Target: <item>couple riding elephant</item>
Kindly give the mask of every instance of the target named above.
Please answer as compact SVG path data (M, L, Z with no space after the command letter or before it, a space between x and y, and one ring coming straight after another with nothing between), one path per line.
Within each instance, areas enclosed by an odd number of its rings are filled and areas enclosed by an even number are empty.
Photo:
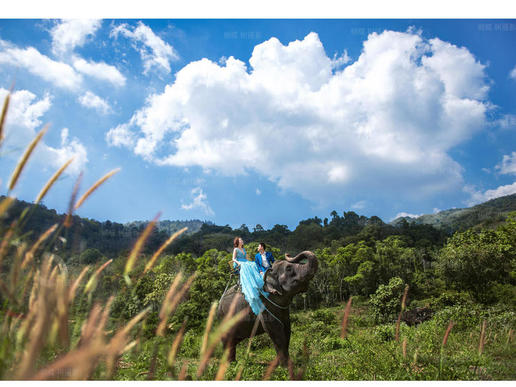
M291 329L289 310L289 305L296 294L306 291L310 281L317 271L318 263L314 254L309 251L304 251L294 257L286 255L284 260L275 261L265 272L261 283L261 276L256 277L252 267L256 263L240 261L240 286L235 285L223 294L218 307L217 314L220 319L230 313L231 304L235 303L233 315L247 308L247 313L222 339L224 347L229 349L229 360L234 362L236 355L236 347L239 342L251 336L254 327L255 335L267 333L270 337L275 347L280 363L284 366L288 364ZM252 285L244 282L251 276Z

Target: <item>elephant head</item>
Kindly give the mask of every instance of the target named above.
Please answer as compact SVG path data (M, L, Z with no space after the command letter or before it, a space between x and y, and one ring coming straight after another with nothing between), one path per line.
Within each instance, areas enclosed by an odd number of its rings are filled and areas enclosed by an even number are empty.
M313 277L317 271L318 265L317 259L313 253L309 251L303 251L293 258L286 254L284 260L275 262L269 270L265 273L264 280L264 290L289 301L295 295L308 289L309 282Z

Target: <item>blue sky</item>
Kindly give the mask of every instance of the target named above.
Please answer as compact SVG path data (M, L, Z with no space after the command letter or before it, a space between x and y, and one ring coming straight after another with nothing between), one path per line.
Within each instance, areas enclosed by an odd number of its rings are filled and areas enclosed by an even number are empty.
M15 83L0 161L0 192L5 195L10 174L26 145L46 122L52 125L15 191L17 198L32 201L51 174L72 155L76 159L45 200L45 205L64 213L78 172L84 171L82 191L105 173L117 167L123 168L80 208L79 215L100 220L127 221L149 219L162 210L162 219L204 219L233 226L287 224L291 229L308 216L328 217L331 211L353 211L366 216L378 215L386 222L401 214L416 215L454 207L465 207L516 191L516 20L363 20L194 20L190 19L172 20L0 20L0 97Z

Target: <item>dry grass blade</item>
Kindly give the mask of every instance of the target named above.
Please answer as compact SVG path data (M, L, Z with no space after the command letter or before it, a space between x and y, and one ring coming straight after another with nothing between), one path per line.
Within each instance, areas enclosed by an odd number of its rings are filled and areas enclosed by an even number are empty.
M483 320L480 337L478 351L479 355L483 355L482 354L484 348L485 340L486 320Z
M239 368L239 369L235 377L234 381L240 381L243 371L245 364L242 364Z
M272 374L277 367L279 363L279 358L277 355L274 360L270 363L262 379L264 381L265 381L269 380Z
M37 250L42 243L57 229L58 225L59 224L54 224L41 235L36 242L31 248L25 255L25 257L21 266L22 269L25 268L28 263L31 262L34 257L34 255Z
M110 259L97 269L87 283L84 290L85 293L92 292L95 290L97 284L98 278L98 277L103 270L114 260Z
M454 324L453 321L450 320L450 321L444 335L442 343L442 347L444 347L446 344L451 330Z
M402 343L402 353L404 360L407 356L407 338L404 338L403 342Z
M157 221L161 214L159 212L154 219L148 224L136 242L129 256L125 266L124 273L124 277L128 285L131 285L131 281L128 275L133 268L135 262L152 230L153 230Z
M174 280L169 289L162 304L162 306L159 315L160 319L161 319L165 318L166 314L166 305L171 302L177 289L177 288L183 277L183 276L182 272L179 272L174 279Z
M143 274L147 273L153 266L158 258L165 249L180 235L188 229L187 227L184 228L174 233L168 240L164 242L160 248L156 251L145 267Z
M215 379L217 381L219 381L224 380L224 376L229 365L228 359L229 355L229 348L226 348L220 361L217 373Z
M217 305L217 301L216 301L212 303L208 317L207 322L202 341L202 343L200 352L201 356L203 355L207 347L208 343L208 338L214 319L214 318L216 311Z
M345 338L347 334L347 330L348 320L351 309L352 298L351 295L346 305L342 323L341 333L340 337L343 339Z
M115 174L119 172L121 170L120 168L116 168L108 173L93 184L81 197L78 201L74 208L76 210L80 207L89 196L101 185L107 180Z
M170 368L172 368L175 361L176 356L178 349L179 349L183 339L186 326L187 320L185 319L181 327L174 340L170 351L167 357L167 361Z
M173 299L169 303L166 299L160 312L160 322L157 328L156 334L159 336L163 336L165 331L166 326L166 322L171 313L173 313L175 309L183 297L189 289L193 281L197 275L197 271L192 275L191 275L180 291L174 295Z
M511 328L508 333L506 344L507 346L511 341L512 343L513 329Z
M397 319L396 326L395 337L395 341L398 342L399 340L399 332L400 328L401 318L406 306L406 300L409 288L409 287L408 283L405 287L401 303L401 309Z
M131 330L136 324L142 320L151 309L151 307L148 307L145 309L128 322L125 327L117 331L109 343L107 352L108 354L106 361L107 375L108 380L113 374L117 357L122 354L125 348L127 348L127 336Z
M2 144L4 137L3 132L4 134L4 127L10 101L11 95L10 91L6 96L4 100L4 102L0 118L0 145Z
M260 318L258 317L257 317L253 326L249 339L246 351L246 359L249 355L250 351L252 342L255 336L258 326L260 322Z
M7 211L14 202L15 199L12 197L5 197L0 203L0 217Z
M289 378L291 380L295 380L295 377L293 363L291 359L289 357L287 366L288 370Z
M76 292L77 289L80 283L90 268L90 266L85 266L77 278L73 283L69 290L68 295L68 302L70 303L74 300Z
M64 171L72 162L75 158L73 157L67 161L64 165L60 167L48 181L42 189L38 195L35 201L35 204L38 204L46 195L50 189Z
M209 345L201 359L200 363L197 370L197 377L199 377L203 374L209 360L216 346L220 341L223 336L237 323L246 316L249 312L249 308L245 308L232 317L228 321L223 321L220 325L211 336L209 341Z
M9 186L8 184L9 191L12 191L15 187L20 176L28 160L39 142L48 129L49 125L46 125L37 135L33 140L28 146L16 166L10 179Z
M77 367L81 367L83 365L88 365L93 363L100 356L104 354L103 348L100 344L99 346L87 346L67 353L61 358L38 372L33 378L33 380L45 380L68 379L72 379L72 370Z
M29 333L28 343L24 350L20 363L16 370L16 379L26 379L30 377L34 368L37 359L49 337L49 327L52 322L51 313L55 308L55 294L52 281L51 280L52 274L49 274L53 260L52 256L43 263L40 274L37 279L39 283L37 298L34 302L33 309L29 312L35 317L31 323Z
M67 215L65 220L64 222L64 226L68 228L71 227L72 223L72 216L74 211L74 207L76 199L82 179L83 175L82 171L77 178L70 198Z
M186 379L188 367L188 362L189 361L185 360L181 368L178 378L178 380L182 380L181 381Z
M1 263L8 250L9 246L9 243L11 239L14 234L14 232L17 223L16 220L11 223L11 225L7 231L5 232L4 236L0 245L0 263Z
M225 315L222 322L223 323L229 320L233 315L236 309L236 305L238 301L238 297L235 295L232 299L232 301L229 308L227 313Z

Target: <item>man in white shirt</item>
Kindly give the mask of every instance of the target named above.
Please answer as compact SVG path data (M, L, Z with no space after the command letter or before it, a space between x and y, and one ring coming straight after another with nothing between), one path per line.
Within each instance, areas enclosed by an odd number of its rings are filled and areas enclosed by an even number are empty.
M266 270L271 267L274 261L274 259L272 253L266 251L266 244L262 242L261 242L258 247L258 252L255 256L255 262L261 275L263 276Z

